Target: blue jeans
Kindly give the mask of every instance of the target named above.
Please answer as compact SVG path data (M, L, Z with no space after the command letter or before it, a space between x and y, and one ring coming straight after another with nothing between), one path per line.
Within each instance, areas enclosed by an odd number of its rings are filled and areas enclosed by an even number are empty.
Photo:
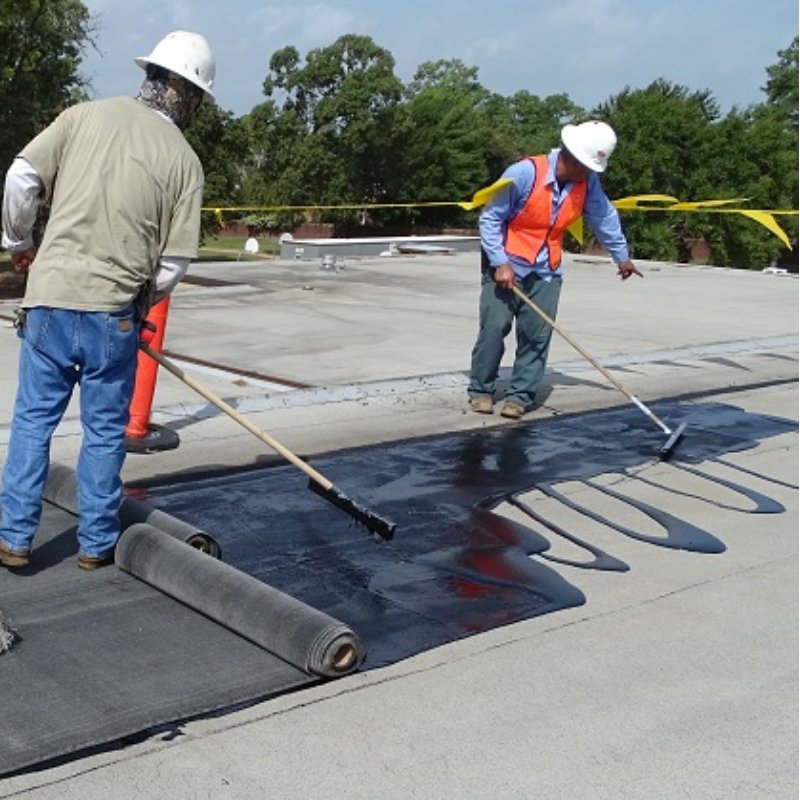
M506 400L517 402L527 410L533 406L536 393L543 379L553 330L546 322L510 290L504 289L495 283L490 270L483 270L480 300L479 333L472 352L470 381L468 393L471 397L483 395L493 396L500 365L505 349L504 340L515 322L517 346L510 383L506 392ZM552 319L556 318L562 280L560 276L545 280L532 273L518 283L521 290Z
M87 312L43 307L29 308L25 325L20 331L19 382L6 462L3 473L2 514L0 537L6 545L17 551L29 551L41 516L43 491L49 466L50 440L67 407L75 385L80 386L80 407L83 435L77 469L79 512L78 541L81 554L92 556L104 555L114 547L120 533L118 511L122 496L121 470L125 456L124 440L137 363L139 325L134 320L133 306L121 312Z

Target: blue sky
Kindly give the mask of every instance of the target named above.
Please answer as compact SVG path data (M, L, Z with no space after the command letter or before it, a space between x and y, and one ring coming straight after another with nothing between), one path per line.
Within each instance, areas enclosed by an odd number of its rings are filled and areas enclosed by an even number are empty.
M225 0L218 2L175 0L83 0L98 17L97 53L90 48L82 68L96 97L137 93L142 74L131 59L146 54L167 31L178 29L197 30L209 39L217 59L216 95L220 106L241 116L264 99L260 89L273 51L293 44L304 57L310 48L327 46L345 32L367 35L395 56L397 77L406 82L423 61L457 58L478 69L479 82L488 89L506 96L523 89L540 96L564 93L587 110L628 86L641 89L660 76L695 90L709 89L724 111L764 100L765 68L777 61L777 51L786 48L798 30L798 0L559 0L549 3L532 0L353 0L258 2L254 0Z

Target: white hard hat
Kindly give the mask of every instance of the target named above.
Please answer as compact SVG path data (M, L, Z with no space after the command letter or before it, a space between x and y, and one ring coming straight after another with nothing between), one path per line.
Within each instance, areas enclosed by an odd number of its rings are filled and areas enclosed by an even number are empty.
M135 63L144 69L150 64L161 67L183 78L202 89L210 99L215 98L212 91L215 75L215 59L207 40L200 34L180 30L171 32L158 42L149 55L136 58Z
M565 148L579 161L594 172L602 173L606 169L608 160L616 145L617 139L615 132L607 123L595 119L578 125L569 124L563 127L561 134L561 140Z

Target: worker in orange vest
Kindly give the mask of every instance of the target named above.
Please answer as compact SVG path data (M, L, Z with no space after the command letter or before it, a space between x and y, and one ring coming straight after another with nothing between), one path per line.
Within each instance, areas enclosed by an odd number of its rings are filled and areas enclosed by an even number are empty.
M604 172L617 138L609 124L594 120L577 125L568 124L561 131L561 146L546 155L527 157L509 167L502 175L511 181L489 201L480 218L482 261L479 332L472 353L469 393L471 409L479 413L493 414L495 388L506 337L515 321L517 345L512 374L500 415L517 420L533 407L536 392L543 378L552 331L551 327L511 290L516 286L553 319L556 315L562 280L562 246L564 231L581 216L617 264L620 279L642 274L631 261L617 212L602 188L597 174Z

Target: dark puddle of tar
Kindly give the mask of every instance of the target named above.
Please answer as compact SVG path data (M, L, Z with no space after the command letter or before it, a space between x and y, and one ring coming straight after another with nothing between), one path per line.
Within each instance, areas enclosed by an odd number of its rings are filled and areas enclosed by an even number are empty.
M655 460L666 437L644 416L627 409L393 443L340 452L313 459L313 466L353 499L398 524L394 540L381 541L308 489L306 476L290 465L214 474L168 485L142 485L128 490L155 506L208 532L220 543L224 561L352 626L368 647L366 667L385 665L436 646L498 626L585 603L584 594L547 564L548 560L587 569L626 571L630 566L542 516L519 496L534 488L624 535L653 545L705 553L721 553L726 547L717 532L702 530L680 516L680 493L665 509L634 501L596 478L614 473L636 476L636 469ZM653 407L669 426L690 423L670 463L697 479L697 496L714 499L713 483L740 494L749 513L780 513L784 506L746 484L756 478L792 487L786 476L769 476L742 469L725 460L726 454L751 448L763 440L798 428L793 420L749 413L729 404L709 403ZM664 529L661 537L616 524L559 493L557 483L579 481L632 505ZM585 560L560 559L547 554L552 536L562 536L585 550ZM502 501L521 509L529 524L517 523L492 511ZM725 465L733 477L720 480L695 466L710 459Z

